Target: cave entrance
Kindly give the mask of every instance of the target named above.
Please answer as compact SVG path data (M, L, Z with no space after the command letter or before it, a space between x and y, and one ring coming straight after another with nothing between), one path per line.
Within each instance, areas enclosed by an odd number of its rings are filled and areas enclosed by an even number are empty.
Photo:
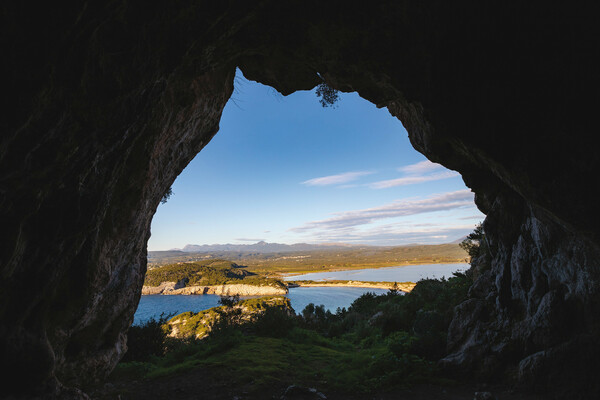
M354 264L391 265L395 263L457 261L443 251L405 259L401 256L378 253L365 263L365 255L351 252L363 246L437 245L455 242L469 233L484 216L474 206L472 193L465 186L459 174L429 161L412 147L405 129L398 119L354 93L339 93L339 100L331 107L321 105L314 91L298 91L284 98L270 87L247 80L238 69L235 81L235 90L223 113L219 132L179 176L172 187L173 195L158 208L152 223L152 235L148 243L150 271L158 266L178 262L203 262L214 259L223 259L245 266L258 275L278 276L282 273L321 272ZM148 316L168 312L197 311L217 305L217 296L206 296L188 305L178 305L152 313L143 298L136 317L137 324ZM347 306L368 288L339 295L319 293L313 302L321 302L334 311L337 306ZM294 304L298 313L310 300L310 296L304 295Z

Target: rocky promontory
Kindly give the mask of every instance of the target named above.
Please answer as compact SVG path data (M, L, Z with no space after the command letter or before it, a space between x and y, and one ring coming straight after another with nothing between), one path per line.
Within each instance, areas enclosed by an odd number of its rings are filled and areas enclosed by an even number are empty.
M256 298L244 300L198 312L199 313L187 312L177 315L172 318L163 326L169 337L180 339L194 338L199 339L205 338L220 323L240 325L257 320L269 310L282 312L289 316L296 315L291 305L290 299L282 296L275 296L269 297Z
M181 286L176 282L164 282L157 286L143 286L142 291L142 295L197 295L212 294L222 296L260 296L283 295L288 294L288 289L284 286L270 286L266 285L262 286L247 284L227 284L211 286Z
M253 273L234 263L224 260L217 259L200 262L171 264L153 269L148 272L142 289L142 295L154 295L158 294L169 295L196 295L211 294L223 296L261 296L284 295L288 293L288 288L283 282L277 279L269 278Z

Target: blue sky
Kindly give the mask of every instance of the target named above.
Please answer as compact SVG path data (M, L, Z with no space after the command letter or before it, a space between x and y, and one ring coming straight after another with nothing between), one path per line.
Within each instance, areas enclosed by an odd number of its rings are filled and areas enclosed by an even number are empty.
M180 248L187 244L252 243L262 240L280 243L329 243L336 242L378 245L400 245L414 243L446 243L467 235L483 217L473 204L473 195L457 173L430 162L410 145L407 134L401 123L385 109L379 109L354 93L342 94L336 108L323 108L313 91L300 91L285 97L269 87L248 80L238 71L234 93L224 110L219 132L178 177L172 187L174 193L167 203L159 206L152 223L152 235L147 248L152 251Z

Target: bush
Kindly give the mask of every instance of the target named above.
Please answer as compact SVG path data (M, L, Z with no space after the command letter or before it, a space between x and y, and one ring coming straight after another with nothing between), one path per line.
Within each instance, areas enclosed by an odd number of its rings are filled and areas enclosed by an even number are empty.
M140 361L146 361L153 356L160 356L164 355L167 332L162 326L168 320L173 316L173 314L165 315L163 312L158 319L153 318L140 325L135 325L131 326L128 332L128 339L127 341L128 349L123 358L123 362Z
M296 324L295 318L287 314L287 312L280 308L272 307L266 309L264 313L256 320L253 326L257 335L269 337L285 337Z

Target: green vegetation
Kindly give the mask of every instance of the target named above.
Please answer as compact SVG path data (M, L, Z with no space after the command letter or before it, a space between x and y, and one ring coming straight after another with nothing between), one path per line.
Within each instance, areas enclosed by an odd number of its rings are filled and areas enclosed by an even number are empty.
M162 327L165 334L175 336L179 339L203 338L216 329L220 331L227 329L236 328L253 323L263 314L268 310L275 310L284 312L286 314L293 314L293 310L287 297L277 296L255 298L239 301L239 297L222 297L220 302L222 306L213 308L196 313L190 312L186 312L178 315L165 322Z
M333 88L326 83L322 81L317 87L315 92L317 96L322 107L326 108L329 107L335 107L335 106L339 99L339 91Z
M259 274L271 274L321 272L334 270L384 267L391 266L467 262L469 256L466 251L457 244L444 244L440 245L423 245L392 247L354 247L346 249L330 249L296 252L272 253L251 253L229 252L194 253L168 252L152 252L149 261L149 266L151 270L161 265L179 262L194 262L205 263L207 259L227 259L246 266L247 270Z
M169 188L165 193L161 199L161 204L166 204L167 202L173 194L172 187L169 187Z
M124 362L147 361L154 357L159 357L165 355L166 341L166 331L164 325L172 316L172 314L168 315L163 314L157 319L152 318L140 326L136 325L131 326L128 332L128 349L122 361Z
M491 266L491 256L488 244L482 224L481 223L476 226L473 232L468 235L460 244L460 247L468 253L470 258L471 269L469 271L473 280L475 280L485 271Z
M224 299L214 318L220 321L221 327L210 330L208 337L200 341L190 334L181 340L166 338L165 354L161 356L152 355L145 360L132 360L119 364L112 377L114 381L130 379L144 379L149 384L156 378L182 373L197 367L204 367L229 377L231 386L243 387L253 394L275 387L285 387L292 383L341 392L369 392L381 390L390 390L420 382L439 382L441 378L435 367L435 362L445 355L445 342L454 307L466 298L471 281L467 275L458 273L450 279L420 281L410 294L403 295L394 290L379 296L368 293L359 298L347 309L339 309L334 313L325 310L323 306L308 305L300 315L292 315L282 307L270 307L267 299L253 299L237 304L234 299ZM244 319L243 315L232 311L245 308L263 311L254 318ZM198 314L186 313L188 320ZM182 318L183 314L172 319Z
M158 286L163 282L185 282L187 286L209 286L229 284L244 284L258 286L271 286L285 288L285 284L279 280L258 275L247 270L232 262L220 259L214 259L201 262L182 263L172 264L149 270L146 275L144 285L149 286Z
M485 234L483 228L483 226L480 222L475 228L473 232L468 235L459 245L469 256L471 260L475 259L487 250L487 244L485 240Z

